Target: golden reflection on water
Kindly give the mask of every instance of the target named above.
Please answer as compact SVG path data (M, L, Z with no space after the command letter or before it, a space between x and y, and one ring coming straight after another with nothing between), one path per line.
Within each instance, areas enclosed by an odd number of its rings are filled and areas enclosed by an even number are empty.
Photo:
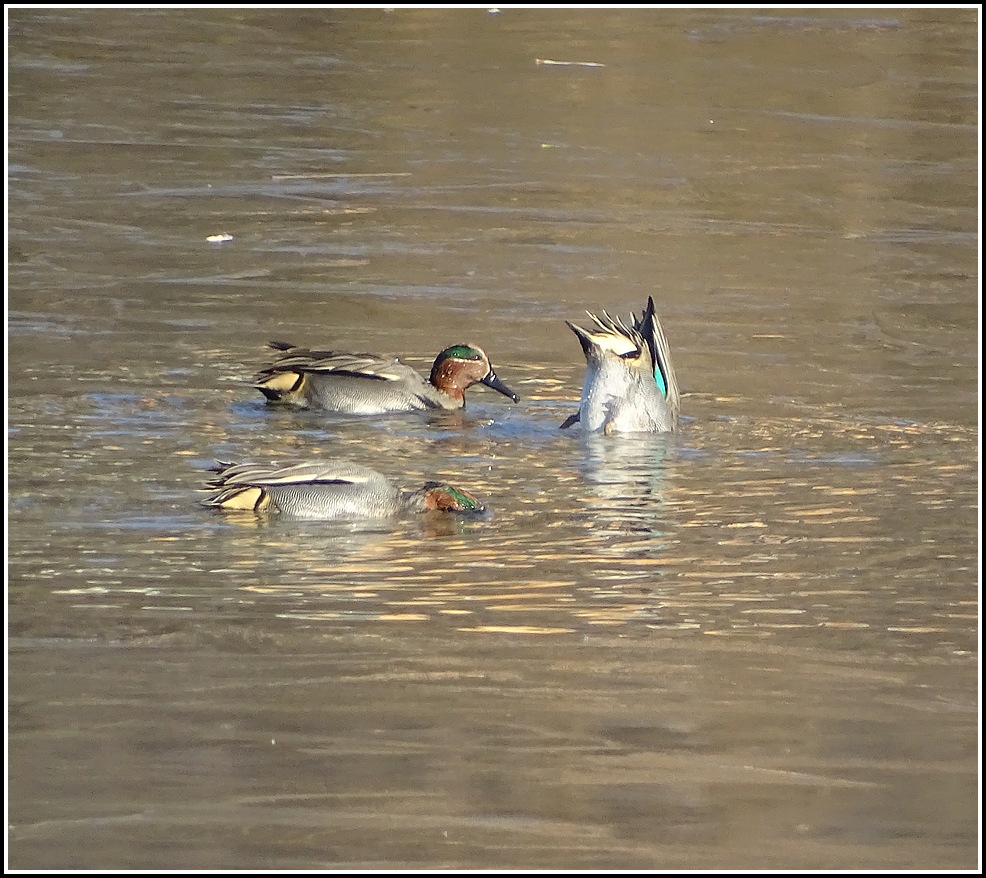
M709 459L701 452L719 442L720 422L707 418L681 436L603 443L574 438L525 451L513 446L514 462L508 471L479 467L470 481L500 502L491 526L427 536L439 542L422 542L422 531L408 526L339 548L307 558L298 579L240 585L245 590L287 600L302 594L309 605L289 610L290 618L399 624L467 617L478 618L466 631L534 634L638 626L670 630L698 630L713 636L763 637L794 630L868 631L877 628L904 635L943 633L945 627L917 619L933 607L908 601L906 591L915 577L902 568L881 579L880 553L899 548L898 518L910 518L906 510L946 508L956 500L946 485L929 487L931 471L908 461L889 463L884 459L900 429L878 424L866 429L824 415L818 422L766 418L754 427L769 437L752 458L734 449ZM904 426L914 441L936 443L946 434L970 443L973 435L953 425L920 430ZM523 475L542 472L553 461L564 477L545 480L536 494L524 495ZM898 592L899 625L872 615L887 593ZM969 463L942 460L935 470L943 480L967 478ZM276 525L269 533L290 567L293 550L289 533L278 539ZM522 615L522 624L505 623L501 617ZM914 525L919 532L929 521L918 514ZM903 491L904 513L892 494ZM537 528L527 523L536 510Z
M188 534L156 533L134 550L159 569L194 569L259 601L279 617L323 623L399 625L470 618L470 632L532 634L629 627L699 631L717 636L761 637L786 630L885 631L908 636L943 634L948 628L931 617L967 619L958 605L912 600L910 593L937 572L910 568L906 528L927 539L933 527L940 561L965 558L968 551L953 542L947 518L958 510L974 513L976 497L966 488L974 464L976 431L954 424L859 424L837 415L767 417L751 422L703 409L713 398L692 396L692 419L676 436L588 438L555 431L559 412L551 407L525 416L544 420L529 434L496 438L497 421L474 417L458 435L465 422L404 421L382 446L405 483L436 474L455 477L490 500L495 515L482 524L426 519L369 525L296 523L247 515L200 514L212 527ZM298 448L299 456L329 453L338 443L347 457L362 447L362 424L302 420L250 409L275 428L266 440L270 449ZM37 571L58 581L57 595L159 595L161 582L123 581L112 564L83 563L64 571ZM408 452L420 429L439 431L438 453L426 457ZM333 441L312 447L298 426L331 433ZM194 607L175 590L171 610L187 612ZM877 608L894 595L890 616L882 618ZM53 458L52 472L70 470L67 462ZM63 584L67 572L83 579Z

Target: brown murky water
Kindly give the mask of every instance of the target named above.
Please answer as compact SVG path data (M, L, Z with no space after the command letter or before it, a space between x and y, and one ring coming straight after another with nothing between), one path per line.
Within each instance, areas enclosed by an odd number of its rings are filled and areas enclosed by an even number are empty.
M979 574L978 9L501 10L9 10L8 321L8 866L21 869L974 869L979 862L978 741ZM423 369L448 342L479 342L522 403L474 387L465 413L364 419L269 410L249 384L268 339L399 353ZM409 485L437 475L474 490L495 509L489 522L441 525L416 520L371 526L225 520L196 507L206 468L216 459L261 460L350 457ZM576 408L584 360L565 319L640 308L652 293L664 318L684 393L682 430L673 436L585 441L557 426Z

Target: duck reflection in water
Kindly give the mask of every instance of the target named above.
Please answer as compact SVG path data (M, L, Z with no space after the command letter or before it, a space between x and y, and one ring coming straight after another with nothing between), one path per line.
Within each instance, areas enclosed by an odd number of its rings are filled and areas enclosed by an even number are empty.
M597 434L584 434L581 444L582 454L579 466L586 483L594 527L663 537L669 513L667 497L666 472L668 464L674 457L674 437L670 434L637 433L624 435L605 436Z

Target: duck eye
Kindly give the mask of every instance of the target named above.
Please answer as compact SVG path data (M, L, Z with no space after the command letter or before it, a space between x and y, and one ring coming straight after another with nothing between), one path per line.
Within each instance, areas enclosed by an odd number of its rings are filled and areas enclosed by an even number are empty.
M641 350L638 348L626 352L619 355L621 359L629 360L630 359L635 359L640 356Z

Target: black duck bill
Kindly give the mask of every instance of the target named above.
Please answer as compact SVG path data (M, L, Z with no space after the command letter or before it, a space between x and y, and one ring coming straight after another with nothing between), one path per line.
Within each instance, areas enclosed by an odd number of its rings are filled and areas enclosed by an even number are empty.
M519 396L499 379L492 367L485 377L481 379L481 383L511 399L515 403L519 402Z

